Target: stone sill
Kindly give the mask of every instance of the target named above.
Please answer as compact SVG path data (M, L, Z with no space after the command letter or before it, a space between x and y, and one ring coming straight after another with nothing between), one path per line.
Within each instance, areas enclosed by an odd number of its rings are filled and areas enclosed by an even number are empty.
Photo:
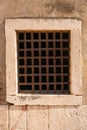
M32 94L26 96L25 94L17 94L16 96L12 96L11 94L11 96L7 96L7 102L10 103L14 104L15 105L62 105L60 106L67 105L82 105L82 96L68 95L38 95L40 94L36 95L32 95Z

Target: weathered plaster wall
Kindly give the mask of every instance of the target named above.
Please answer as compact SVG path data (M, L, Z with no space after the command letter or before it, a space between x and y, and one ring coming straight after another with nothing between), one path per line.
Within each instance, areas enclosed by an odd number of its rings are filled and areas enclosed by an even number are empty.
M4 27L5 19L8 18L55 18L73 18L80 19L82 22L82 34L83 38L82 42L83 58L83 90L84 102L87 102L86 100L87 94L87 58L87 50L86 48L87 40L86 36L87 32L87 1L85 0L65 0L31 0L13 0L15 1L9 0L4 0L6 1L0 0L0 103L5 103L5 99L6 91L5 92L6 84L6 72L5 49L5 36Z
M0 105L0 130L51 130L87 130L87 105L86 107L87 101L87 0L36 0L0 0ZM21 106L5 105L7 104L5 100L6 98L6 53L5 30L5 19L8 18L69 18L73 18L80 19L82 22L82 48L83 54L82 52L83 62L83 69L82 67L83 73L83 103L86 105L80 106Z

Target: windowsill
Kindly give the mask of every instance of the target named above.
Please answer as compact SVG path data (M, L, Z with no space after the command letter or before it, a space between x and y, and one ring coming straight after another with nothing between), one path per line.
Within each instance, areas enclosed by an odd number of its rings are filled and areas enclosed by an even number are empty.
M68 95L44 95L43 97L43 94L39 94L41 95L37 94L36 95L30 94L31 95L27 94L29 95L22 94L18 94L15 96L12 95L12 99L11 96L7 96L7 100L11 102L14 102L14 105L82 105L82 96Z

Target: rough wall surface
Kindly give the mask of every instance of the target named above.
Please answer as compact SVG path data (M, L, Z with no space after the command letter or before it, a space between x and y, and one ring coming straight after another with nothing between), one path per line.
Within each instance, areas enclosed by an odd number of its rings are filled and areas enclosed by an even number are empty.
M82 44L83 42L82 46L83 56L82 54L83 59L83 63L84 65L82 69L83 69L83 97L84 102L87 102L86 100L87 96L87 60L87 50L86 48L87 40L86 36L87 32L87 12L87 1L85 0L65 0L32 0L32 3L31 0L18 0L20 1L14 0L15 1L9 0L4 0L6 1L0 0L0 49L1 47L0 52L0 103L5 103L6 87L6 55L5 46L6 48L5 43L5 33L4 29L5 25L4 25L6 17L7 18L72 18L70 19L74 18L79 19L82 21L82 35L83 37Z
M87 105L87 37L87 0L42 0L13 0L0 0L0 105L0 130L71 130L87 130L87 108L86 103ZM82 48L83 54L82 52L83 62L83 66L82 71L83 69L83 103L86 105L80 106L66 106L20 106L6 105L6 58L6 54L5 29L5 19L7 18L69 18L73 18L80 19L82 22Z
M0 130L87 130L87 106L83 105L85 106L70 107L64 106L65 107L53 106L21 106L17 106L9 105L11 106L3 105L0 108Z

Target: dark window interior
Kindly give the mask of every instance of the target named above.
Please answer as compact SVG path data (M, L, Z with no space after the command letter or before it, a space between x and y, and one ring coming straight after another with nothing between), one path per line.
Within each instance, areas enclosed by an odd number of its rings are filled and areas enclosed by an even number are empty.
M18 78L19 92L24 93L33 93L31 94L38 93L59 94L67 94L69 93L70 79L70 68L69 70L70 62L70 31L32 31L28 32L17 32L17 41L18 59Z

